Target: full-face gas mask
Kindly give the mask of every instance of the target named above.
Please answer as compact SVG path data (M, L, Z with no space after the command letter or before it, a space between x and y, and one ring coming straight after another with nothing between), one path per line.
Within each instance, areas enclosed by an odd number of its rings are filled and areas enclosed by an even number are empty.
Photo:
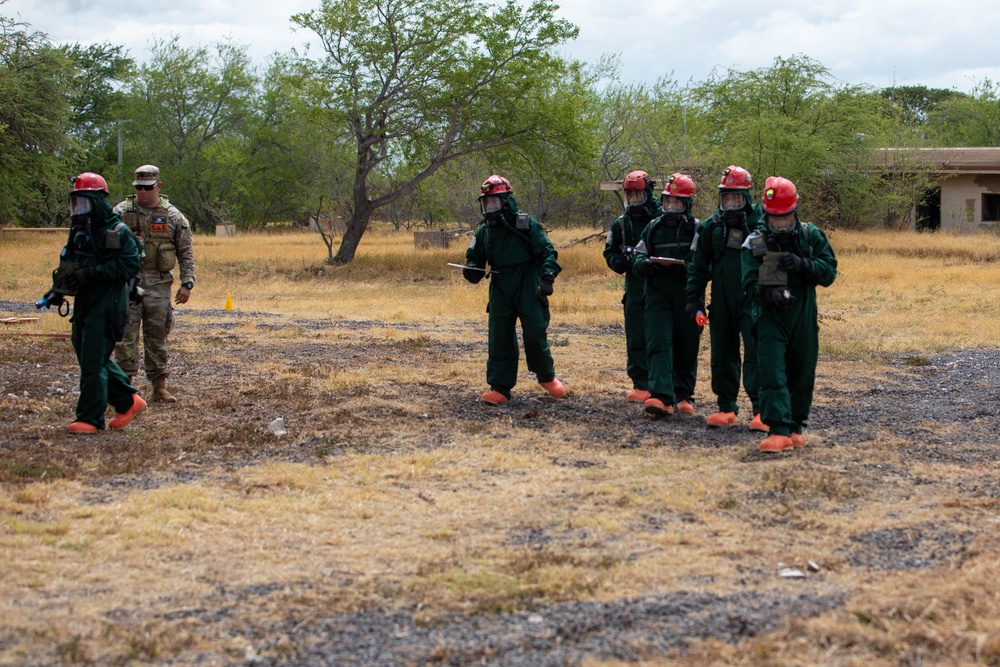
M70 194L71 233L72 245L76 251L87 251L92 244L94 223L96 212L94 200L89 196L77 194Z
M722 220L727 227L731 227L742 228L746 223L746 194L741 190L736 190L732 191L722 191L720 194L720 201L719 205Z
M505 202L503 197L499 195L486 195L479 198L481 213L489 226L496 226L503 222L503 210Z
M664 222L670 227L675 227L683 223L687 218L686 212L687 210L687 203L683 198L672 196L661 197L661 209Z
M792 240L797 227L797 213L793 212L781 215L765 214L766 223L773 239L780 244L786 244Z

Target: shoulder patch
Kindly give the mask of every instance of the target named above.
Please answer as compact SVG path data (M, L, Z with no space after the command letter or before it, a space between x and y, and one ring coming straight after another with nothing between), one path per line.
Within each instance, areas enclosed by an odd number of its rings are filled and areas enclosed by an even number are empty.
M607 232L606 240L605 242L607 246L609 246L613 244L613 230L609 229L608 234Z
M476 243L477 239L476 236L473 236L470 243L469 248L469 249L473 249L476 247Z

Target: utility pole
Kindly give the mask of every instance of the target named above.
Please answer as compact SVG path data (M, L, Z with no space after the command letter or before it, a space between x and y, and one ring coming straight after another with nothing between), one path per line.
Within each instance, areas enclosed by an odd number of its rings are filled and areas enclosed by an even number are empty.
M118 133L117 140L118 185L119 193L124 192L123 171L123 147L122 120L116 121Z

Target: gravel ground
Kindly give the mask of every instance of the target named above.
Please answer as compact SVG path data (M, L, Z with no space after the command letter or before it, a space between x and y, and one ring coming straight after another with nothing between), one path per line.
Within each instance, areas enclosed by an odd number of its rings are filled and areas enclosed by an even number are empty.
M335 666L364 665L491 665L506 667L553 667L580 664L585 658L633 661L684 649L692 640L710 638L732 643L777 629L789 617L802 619L817 615L843 602L840 595L825 597L803 594L787 596L746 594L722 596L686 592L670 596L655 596L601 603L579 602L555 605L533 613L505 614L442 618L429 627L416 624L411 613L367 612L312 621L303 641L297 643L298 657L285 661L252 657L244 665ZM294 621L290 621L277 630L283 641L297 633Z
M363 434L353 433L353 416L338 414L329 396L296 397L293 388L262 384L237 360L248 353L259 359L279 358L304 370L318 364L346 367L375 355L397 355L397 363L408 363L399 346L383 339L339 344L336 359L307 339L252 346L236 330L250 316L258 328L359 331L382 326L428 337L435 329L417 324L299 320L269 314L186 309L177 317L177 336L218 338L232 353L233 362L177 363L177 381L212 397L239 379L243 387L232 401L212 403L218 424L201 432L199 443L190 443L191 433L158 443L157 455L125 461L112 444L99 445L89 454L101 458L100 474L86 476L89 503L106 503L118 493L186 482L205 476L204 468L256 465L273 459L310 463L335 457L345 450L379 453L431 450L441 446L457 423L475 422L500 439L511 419L542 434L570 424L581 443L578 457L553 460L553 464L581 468L597 465L608 447L746 448L743 462L752 466L770 458L755 451L758 434L706 430L700 420L632 419L623 430L621 398L608 395L573 395L573 400L554 402L521 393L499 412L471 400L466 389L421 383L415 386L435 407L431 413L399 415L373 406L366 416L374 425ZM694 639L711 637L728 643L769 632L795 618L807 618L843 604L848 592L833 590L822 594L749 592L725 596L693 592L612 601L558 604L528 613L441 617L428 624L415 611L397 610L287 619L265 628L247 628L242 634L269 657L247 655L244 665L577 665L589 658L630 661L682 651ZM936 483L890 462L870 460L863 444L878 437L905 440L908 460L973 468L993 465L996 459L996 419L1000 412L1000 349L969 349L931 357L905 356L888 360L887 380L874 384L860 382L857 389L836 389L819 370L823 396L817 396L808 430L810 457L819 463L832 458L858 481L918 494L921 485ZM839 554L852 566L877 572L933 568L961 557L982 530L902 521L897 529L860 531L844 538ZM13 426L21 396L74 393L76 368L52 351L51 373L40 388L32 362L5 361L0 367L0 396L10 398L0 421L1 451L32 451L21 464L38 467L59 459L65 476L75 477L73 440ZM478 331L465 342L427 342L428 354L486 356L485 331ZM955 494L1000 499L1000 481L993 475L971 475L956 482ZM290 401L299 401L299 416L287 419L292 436L280 440L263 435L260 426L287 409ZM621 327L576 328L554 326L550 334L622 335ZM31 305L0 300L0 313L27 314L35 311ZM309 410L321 411L325 431L305 428ZM183 424L196 408L191 401L177 404L176 419ZM510 538L543 544L547 535L525 535ZM193 322L189 316L213 320L209 326ZM219 622L216 612L206 612L205 622ZM34 354L39 359L50 353L39 347Z

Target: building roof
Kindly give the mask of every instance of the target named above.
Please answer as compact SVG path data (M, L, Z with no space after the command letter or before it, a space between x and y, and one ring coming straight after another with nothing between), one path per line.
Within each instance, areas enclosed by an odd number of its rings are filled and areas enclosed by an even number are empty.
M878 163L884 167L908 162L910 167L925 166L931 173L947 173L951 174L972 173L1000 173L1000 147L955 147L951 148L878 148Z

